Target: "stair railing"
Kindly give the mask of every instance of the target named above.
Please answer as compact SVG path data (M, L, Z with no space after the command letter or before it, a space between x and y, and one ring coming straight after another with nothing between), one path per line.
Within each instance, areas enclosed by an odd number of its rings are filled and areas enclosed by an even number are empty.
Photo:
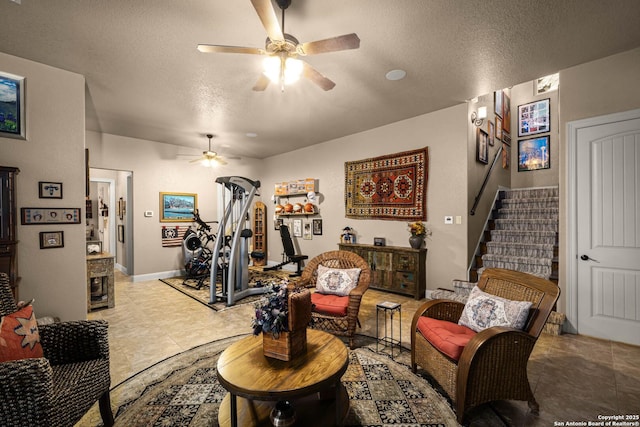
M473 206L470 212L471 216L475 215L475 212L484 191L498 158L501 154L503 149L502 144L496 153L494 158L488 171L485 177L479 192L475 198Z

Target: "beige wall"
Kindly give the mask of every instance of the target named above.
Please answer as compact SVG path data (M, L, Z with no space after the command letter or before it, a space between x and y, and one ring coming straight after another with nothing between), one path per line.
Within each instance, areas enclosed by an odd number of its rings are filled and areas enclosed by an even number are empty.
M570 261L567 256L568 244L566 240L569 226L567 215L568 191L567 167L568 163L567 143L567 122L640 108L640 48L560 71L559 103L560 107L560 163L559 167L561 203L560 210L560 286L563 292L558 305L560 311L566 310L566 283L568 271L567 265Z
M387 245L409 247L407 221L363 220L346 218L344 210L344 162L429 146L429 175L427 189L427 226L433 230L433 236L427 240L427 289L449 286L453 278L465 278L467 265L466 246L467 232L466 215L467 159L467 108L465 103L457 106L281 155L264 160L263 188L263 200L267 205L269 218L273 218L274 205L270 200L275 183L310 177L319 180L320 216L323 221L323 236L313 236L313 240L294 239L299 252L313 257L325 251L337 249L340 233L345 226L350 226L356 231L358 243L373 244L373 237L385 237ZM271 226L268 231L269 259L275 262L281 259L282 245L279 235ZM464 216L462 225L444 225L444 215Z
M469 265L482 235L487 218L497 192L500 187L510 187L510 171L502 168L501 156L494 167L476 208L474 215L469 214L472 208L493 161L500 147L498 143L488 147L488 164L484 164L477 161L477 129L481 129L488 133L488 120L495 124L494 101L494 94L492 93L478 98L477 103L469 103L465 124L467 131L468 144L466 153L468 165L467 192L466 196L468 207L466 214L468 218L467 251L467 265ZM472 112L477 112L478 107L487 107L487 117L479 128L470 122Z
M161 143L87 131L86 136L87 146L90 151L90 167L99 168L132 171L133 181L132 207L132 217L134 262L133 271L134 281L174 275L183 267L183 255L180 247L164 248L161 243L161 229L163 225L188 225L192 223L161 223L159 215L159 192L196 193L201 217L206 221L217 219L217 194L219 185L214 182L217 176L238 175L256 179L260 164L254 159L243 159L239 161L230 161L228 165L213 169L188 162L200 155L202 151ZM144 217L144 211L153 211L153 217ZM194 157L186 158L180 154L190 154ZM206 140L203 136L203 150L206 145Z
M83 76L12 56L0 53L0 70L25 77L27 141L0 137L0 163L5 166L13 166L21 169L17 179L17 207L48 207L81 208L84 216L85 184L84 147L85 110L84 99L84 80ZM22 225L18 222L17 231L18 243L18 267L21 278L19 293L21 299L35 298L35 308L37 316L53 315L65 320L86 318L87 305L86 301L85 224L54 225ZM63 182L63 199L38 199L38 181ZM64 248L39 249L39 234L43 231L64 231Z

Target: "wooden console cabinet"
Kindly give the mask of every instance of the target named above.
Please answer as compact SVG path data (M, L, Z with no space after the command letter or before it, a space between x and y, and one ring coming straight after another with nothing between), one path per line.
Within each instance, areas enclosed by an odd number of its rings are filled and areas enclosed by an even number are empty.
M17 217L15 191L15 180L16 176L19 172L18 168L0 166L0 271L8 275L14 298L18 301L18 286L19 280L17 268L17 250L16 225Z
M372 272L370 288L411 296L418 300L425 297L426 285L426 259L427 249L415 249L403 247L381 246L358 244L339 243L339 249L354 252L368 262Z
M99 254L86 256L87 268L87 309L90 313L93 309L106 307L113 308L115 304L114 283L114 256L108 253L103 253Z

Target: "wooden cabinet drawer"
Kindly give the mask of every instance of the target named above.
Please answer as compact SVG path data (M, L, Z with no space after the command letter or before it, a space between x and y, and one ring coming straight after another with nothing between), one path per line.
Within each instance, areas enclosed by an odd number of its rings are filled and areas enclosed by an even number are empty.
M114 267L112 259L98 259L87 262L87 267L89 276L92 277L105 276L113 273Z
M417 275L412 272L395 272L395 276L394 281L395 287L398 292L407 293L413 295L416 293L417 281Z

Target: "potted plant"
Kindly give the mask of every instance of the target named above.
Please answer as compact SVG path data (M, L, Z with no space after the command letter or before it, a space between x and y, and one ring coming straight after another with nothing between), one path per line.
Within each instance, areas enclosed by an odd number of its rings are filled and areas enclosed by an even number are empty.
M427 228L422 222L413 222L408 224L411 235L409 239L410 246L414 249L419 249L422 247L425 237L431 235L431 230Z

